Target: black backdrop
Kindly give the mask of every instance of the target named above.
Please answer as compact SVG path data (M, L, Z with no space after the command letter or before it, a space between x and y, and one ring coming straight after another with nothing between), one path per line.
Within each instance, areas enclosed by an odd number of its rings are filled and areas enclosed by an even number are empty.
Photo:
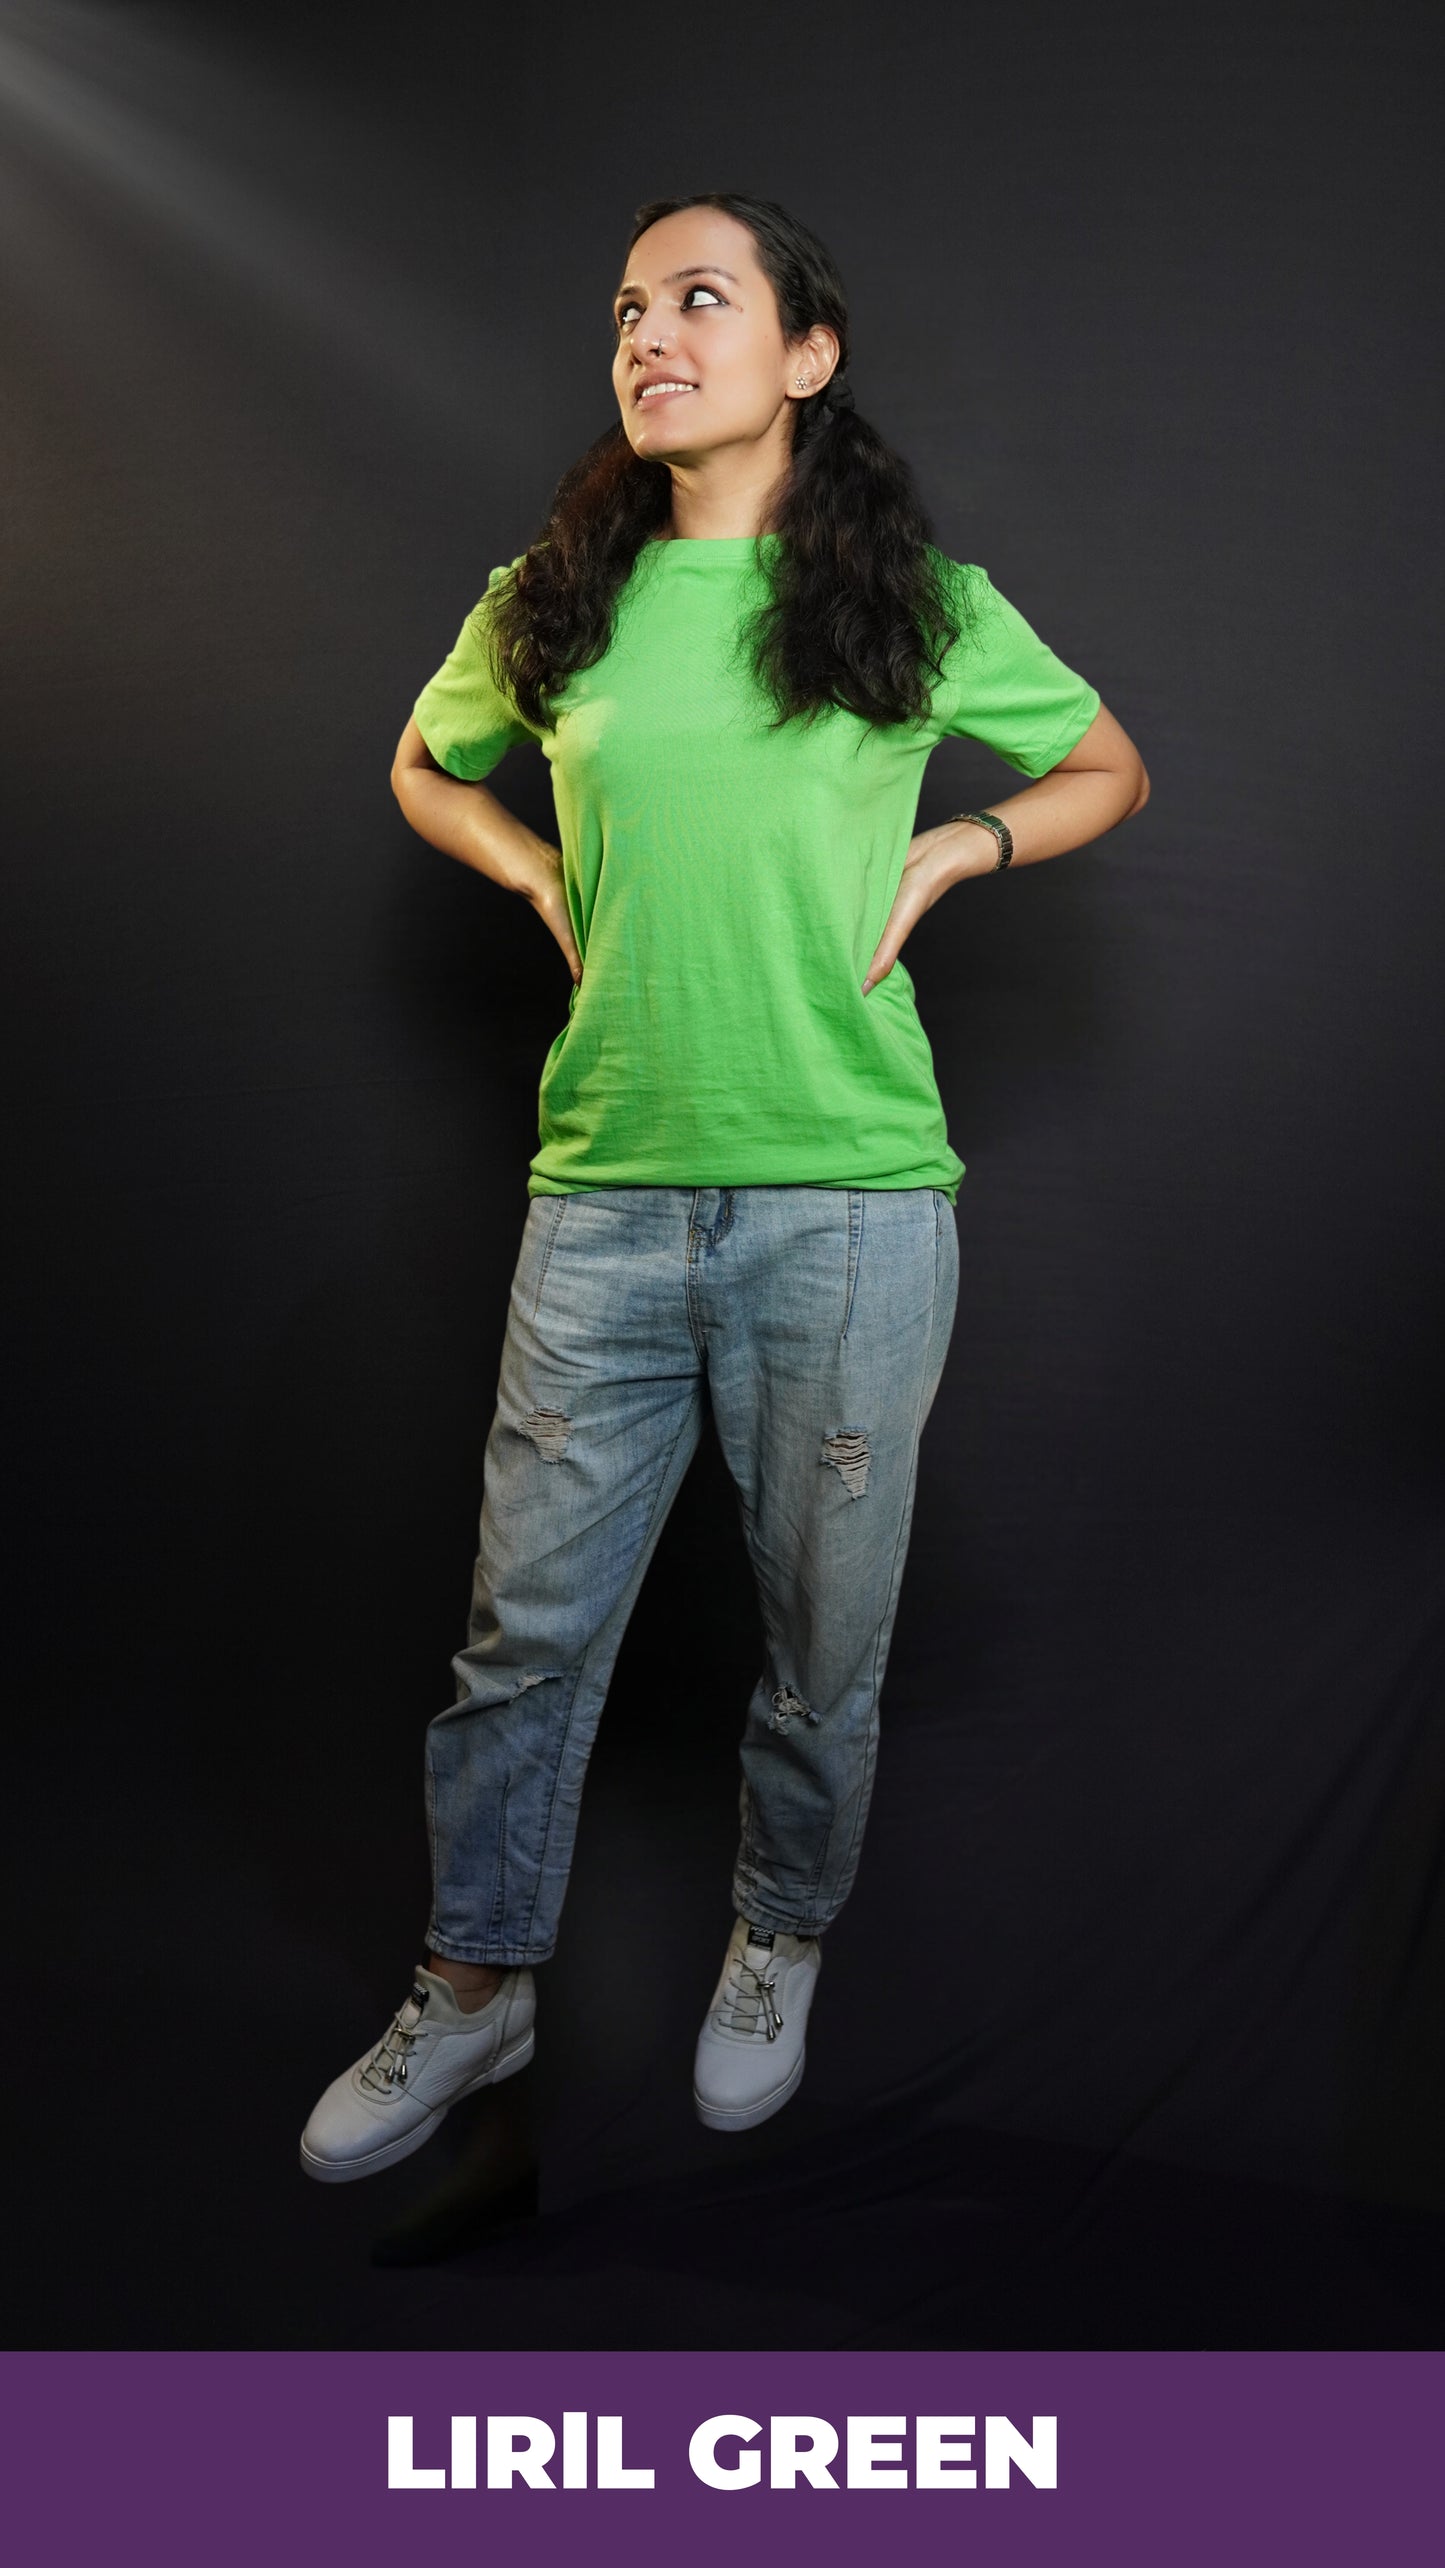
M7 5L0 12L0 316L3 320L10 1300L12 2023L26 2095L20 2342L322 2344L1430 2343L1442 2303L1442 1734L1439 649L1434 13L921 7L894 21L804 10L481 12L438 2L423 12ZM685 1488L628 1638L598 1747L535 2071L388 2180L324 2195L295 2172L295 2137L316 2092L397 2003L425 1909L420 1733L450 1691L542 1055L565 1010L565 968L530 914L413 839L386 790L394 737L490 569L530 539L557 473L609 417L607 302L636 202L707 185L779 195L830 241L853 291L859 404L913 458L946 549L988 571L1135 735L1153 778L1148 811L1090 850L949 896L908 949L965 1177L959 1326L929 1433L861 1883L830 1938L805 2090L775 2124L723 2143L691 2120L690 2045L728 1927L736 1742L759 1645L729 1484L709 1447ZM487 2232L476 2204L528 2131L540 2152L540 2217ZM931 764L921 822L1018 781L961 742ZM550 832L544 763L514 752L493 784Z

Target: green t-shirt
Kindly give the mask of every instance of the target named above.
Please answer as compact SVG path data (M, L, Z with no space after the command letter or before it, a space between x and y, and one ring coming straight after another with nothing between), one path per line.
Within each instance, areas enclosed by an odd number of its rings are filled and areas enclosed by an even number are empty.
M422 738L440 766L461 780L486 778L511 745L537 738L550 764L568 904L584 974L542 1070L531 1196L614 1186L799 1184L882 1189L937 1187L955 1200L964 1165L952 1149L911 979L901 959L864 999L860 987L899 887L928 754L945 733L975 737L1028 777L1040 777L1074 747L1099 709L1099 693L1057 657L976 565L946 564L972 608L922 724L875 726L840 708L778 730L736 639L740 615L759 598L771 535L749 538L648 541L621 595L608 651L554 696L555 728L536 732L495 684L486 647L486 595L414 707Z

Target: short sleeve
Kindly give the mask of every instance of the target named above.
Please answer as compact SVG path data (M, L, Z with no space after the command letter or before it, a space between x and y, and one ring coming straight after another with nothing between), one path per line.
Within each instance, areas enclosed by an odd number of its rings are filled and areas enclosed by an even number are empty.
M1036 779L1069 754L1100 710L1099 691L1056 655L977 565L948 564L964 630L948 656L934 692L932 722L939 735L967 736L979 740L1015 769Z
M496 681L488 645L488 606L492 591L518 566L514 563L491 571L486 594L466 619L453 649L418 697L412 711L429 753L447 772L461 781L478 782L494 769L509 747L539 737Z

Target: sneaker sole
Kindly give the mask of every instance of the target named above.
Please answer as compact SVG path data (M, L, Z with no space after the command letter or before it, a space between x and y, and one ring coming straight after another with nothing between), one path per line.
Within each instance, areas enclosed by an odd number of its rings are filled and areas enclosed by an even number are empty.
M806 2052L804 2047L787 2079L767 2096L754 2104L734 2109L721 2108L703 2100L694 2085L693 2100L698 2117L705 2126L716 2130L733 2131L754 2127L772 2116L787 2102L798 2086L804 2071Z
M321 2159L307 2149L303 2140L299 2152L301 2168L309 2176L322 2183L340 2183L358 2180L398 2163L427 2143L454 2104L486 2086L499 2083L528 2066L535 2052L535 2030L530 2027L524 2037L490 2064L465 2087L410 2132L357 2160L335 2161Z

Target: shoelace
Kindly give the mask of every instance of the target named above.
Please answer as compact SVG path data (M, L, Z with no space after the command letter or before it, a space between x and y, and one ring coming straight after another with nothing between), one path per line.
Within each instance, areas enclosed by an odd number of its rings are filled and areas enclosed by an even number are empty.
M722 2021L729 2029L756 2036L761 2018L768 2042L772 2042L784 2023L774 2003L775 1978L767 1978L740 1953L734 1959L720 2012ZM744 1985L750 1979L752 1987Z
M407 2081L409 2055L417 2039L428 1992L414 1987L403 2007L394 2017L386 2033L361 2072L361 2083L384 2093Z

